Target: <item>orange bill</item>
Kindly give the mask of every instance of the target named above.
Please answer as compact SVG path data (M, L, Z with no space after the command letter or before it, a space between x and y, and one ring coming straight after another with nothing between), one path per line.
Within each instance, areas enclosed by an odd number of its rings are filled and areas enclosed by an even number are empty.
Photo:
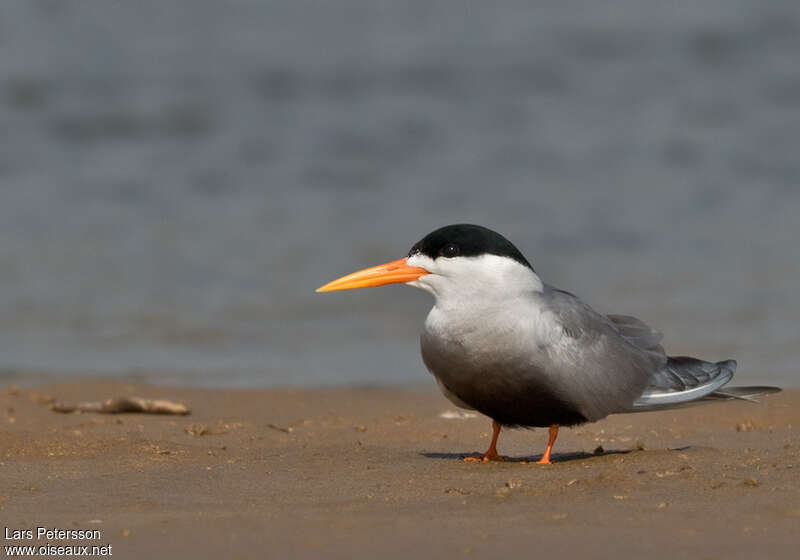
M412 281L430 273L423 268L408 266L405 258L369 268L344 276L317 289L316 292L323 292L381 286L393 283L404 283Z

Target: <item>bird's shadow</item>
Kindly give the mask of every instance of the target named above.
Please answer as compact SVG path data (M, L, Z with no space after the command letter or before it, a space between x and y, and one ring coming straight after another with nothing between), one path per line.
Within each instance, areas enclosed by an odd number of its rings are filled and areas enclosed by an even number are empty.
M627 454L637 450L635 449L606 450L598 453L576 452L551 454L551 462L558 463L597 457L605 455L622 454ZM424 452L419 454L430 459L455 460L463 460L469 457L481 457L482 453L430 453ZM521 463L523 462L534 463L542 458L541 453L540 455L519 457L513 457L503 456L505 462L514 463Z
M629 449L619 449L597 450L593 453L581 452L561 453L551 454L551 461L554 463L567 462L577 460L581 460L610 455L623 455L642 450L638 448L631 448ZM421 452L420 455L430 459L453 460L463 460L468 457L481 457L482 453L451 453ZM517 457L513 457L503 456L505 462L516 463L523 463L521 462L533 463L541 459L543 455ZM684 451L690 448L690 446L671 449L673 451Z

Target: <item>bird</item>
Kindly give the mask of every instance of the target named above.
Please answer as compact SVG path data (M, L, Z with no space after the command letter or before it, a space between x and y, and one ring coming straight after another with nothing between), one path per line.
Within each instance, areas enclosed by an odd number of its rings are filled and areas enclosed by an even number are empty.
M403 283L433 294L434 304L426 318L419 342L424 365L433 374L443 394L458 407L475 410L493 420L490 446L482 455L465 457L465 461L504 461L496 446L502 428L549 428L549 440L538 464L552 464L551 455L560 428L598 421L612 414L661 410L721 400L747 399L781 390L775 387L727 387L738 365L734 359L712 362L686 356L668 356L661 344L662 334L635 316L599 313L572 293L545 283L528 260L508 239L491 229L471 224L453 224L435 230L413 245L405 258L351 273L318 288L317 293Z

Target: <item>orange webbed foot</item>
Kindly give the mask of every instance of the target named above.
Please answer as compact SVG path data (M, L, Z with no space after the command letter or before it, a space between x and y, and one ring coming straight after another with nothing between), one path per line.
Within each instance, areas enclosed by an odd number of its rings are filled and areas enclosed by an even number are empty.
M493 433L489 449L480 456L476 457L475 456L467 457L463 459L466 462L486 462L495 461L502 462L506 460L506 459L498 454L496 447L497 441L501 428L501 424L496 421L493 421Z
M540 465L551 465L550 457L553 445L554 444L558 434L559 426L554 424L550 427L549 432L549 440L545 452L540 460L535 462L535 464ZM529 461L522 461L521 464L529 464Z
M520 461L520 464L525 465L531 464L542 465L550 465L554 464L548 459L546 460L543 458L538 461L533 461L535 462L524 460Z
M479 456L475 456L465 457L462 461L469 462L489 462L491 461L502 462L506 461L505 457L501 456L496 453L485 453Z

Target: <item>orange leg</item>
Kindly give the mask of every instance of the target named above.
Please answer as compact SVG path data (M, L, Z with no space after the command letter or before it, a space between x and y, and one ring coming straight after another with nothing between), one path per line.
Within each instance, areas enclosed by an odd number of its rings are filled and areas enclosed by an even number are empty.
M493 420L493 435L489 449L480 457L467 457L463 460L468 462L477 461L481 461L485 462L494 461L505 461L505 459L498 454L496 447L497 441L501 428L501 424Z
M536 464L551 464L550 457L551 451L558 434L559 428L560 427L556 424L550 426L549 431L549 440L545 451L542 457Z

